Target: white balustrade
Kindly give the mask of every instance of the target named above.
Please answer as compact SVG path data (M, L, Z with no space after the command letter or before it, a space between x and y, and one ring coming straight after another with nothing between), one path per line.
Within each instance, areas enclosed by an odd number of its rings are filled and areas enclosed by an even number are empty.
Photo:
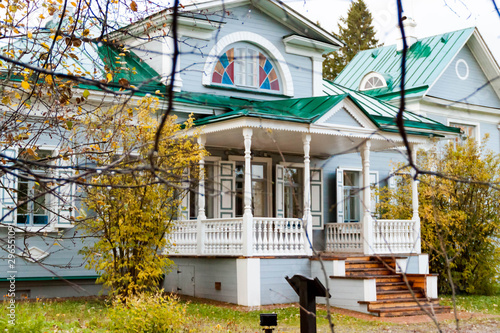
M171 248L169 251L171 254L182 255L191 255L196 254L197 244L197 220L184 220L182 221L173 221L173 227L170 234L167 236L170 242Z
M305 255L304 229L303 224L301 219L283 218L253 218L253 228L254 238L253 251L255 255L278 255L282 256L293 255Z
M174 255L192 255L239 256L243 255L243 218L232 218L230 219L207 219L201 221L201 251L197 253L197 220L176 221L169 236L171 247L170 253ZM258 256L274 255L272 256L306 255L305 243L305 235L302 219L280 218L254 218L252 228L252 254ZM373 226L373 251L377 254L400 254L415 253L416 249L415 228L415 221L407 220L375 220ZM362 223L329 223L325 225L326 239L326 251L342 253L363 253Z
M415 253L417 247L414 230L416 222L411 220L376 220L374 223L374 251L378 254L402 254Z
M330 252L363 253L362 223L328 223L326 226L326 250Z
M214 219L202 220L202 224L204 239L203 244L202 254L211 255L242 255L243 251L243 241L242 237L243 223L243 218L238 218L234 219Z

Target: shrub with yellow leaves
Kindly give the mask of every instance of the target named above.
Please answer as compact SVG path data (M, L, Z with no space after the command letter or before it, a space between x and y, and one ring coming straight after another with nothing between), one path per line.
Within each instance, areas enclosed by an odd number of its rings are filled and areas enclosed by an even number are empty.
M419 213L421 221L422 252L430 254L430 270L439 274L439 292L450 293L452 282L457 292L475 294L492 294L497 291L499 275L497 271L500 264L500 213L500 156L486 149L486 137L480 146L472 138L460 144L454 142L428 150L419 152L418 163L420 170L431 171L431 174L419 174ZM380 200L377 208L382 219L410 219L412 214L409 170L400 165L398 169L397 186L393 189L383 188L379 190Z

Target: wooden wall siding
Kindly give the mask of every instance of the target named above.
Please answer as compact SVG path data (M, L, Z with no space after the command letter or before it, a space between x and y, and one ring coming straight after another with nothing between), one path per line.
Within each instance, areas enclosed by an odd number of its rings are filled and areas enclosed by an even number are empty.
M296 274L301 274L307 276L311 275L310 263L309 259L261 259L261 305L297 302L298 300L298 296L285 279L285 275L291 277Z
M59 281L16 281L16 297L21 297L23 294L28 293L30 299L43 298L68 297L78 297L95 296L100 295L103 286L95 284L95 279L90 279L88 280L70 280L71 284L66 281L57 280ZM4 295L8 294L9 287L7 282L0 282L0 293ZM103 295L107 295L105 291Z
M296 98L301 97L308 97L312 96L312 63L310 58L287 54L282 41L283 37L294 33L293 31L280 24L254 7L248 6L228 9L230 15L224 18L225 23L219 33L214 32L214 38L220 39L225 36L231 33L241 31L253 32L260 35L273 43L287 61L294 81L293 84ZM216 43L216 40L207 41L190 38L180 45L182 54L180 64L181 76L183 84L182 91L198 92L239 97L266 99L284 98L280 95L274 96L262 94L256 95L252 93L206 87L201 84L204 65L207 59L207 55Z
M19 258L16 259L17 278L34 277L46 277L59 276L63 277L80 276L96 276L95 270L89 270L84 267L84 257L77 252L85 245L78 238L74 242L69 239L74 235L74 229L65 230L63 237L68 239L61 241L41 236L35 236L24 239L24 233L18 233L16 240L17 252L20 253L24 247L25 242L27 248L36 247L51 254L41 262L49 269L45 269L38 264ZM5 278L7 275L7 260L0 260L0 278ZM7 228L0 228L0 237L6 238ZM6 251L0 250L0 257L6 258ZM52 237L57 234L51 233ZM91 242L89 238L86 242Z
M194 296L202 298L207 298L225 302L237 303L236 259L200 258L174 258L173 260L176 266L194 266L195 281ZM177 292L178 282L177 271L177 267L174 266L169 274L165 278L164 285L165 291L170 291ZM215 282L221 282L221 290L215 290Z
M464 103L468 103L476 105L499 108L500 106L500 101L493 88L489 85L478 91L476 90L488 82L488 81L481 68L474 57L467 44L458 54L448 67L432 89L428 93L429 96L443 98L452 101L458 101ZM461 75L465 77L465 73L463 61L467 63L469 70L469 75L464 81L458 77L456 68L458 63L458 70Z
M480 125L480 129L481 139L487 133L489 134L489 138L487 144L486 143L486 148L491 150L497 153L500 153L500 129L498 128L498 124L485 123L481 123Z

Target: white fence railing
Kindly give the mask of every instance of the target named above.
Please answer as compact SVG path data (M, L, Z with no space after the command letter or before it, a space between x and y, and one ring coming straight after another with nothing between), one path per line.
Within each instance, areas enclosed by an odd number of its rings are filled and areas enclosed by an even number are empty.
M227 256L239 256L244 255L255 256L278 255L282 256L293 255L306 255L304 226L300 219L280 218L253 218L251 229L252 235L247 238L252 244L245 244L245 227L242 218L231 218L229 219L222 219L190 220L176 221L172 231L169 235L169 241L172 246L168 253L172 255L204 255ZM246 245L250 250L245 252Z
M363 253L362 223L328 223L325 228L326 236L326 251L331 252Z
M303 222L299 219L279 218L253 218L250 238L245 236L245 227L242 218L233 218L231 219L209 219L200 221L194 220L176 222L169 237L172 247L169 252L176 255L194 255L239 256L243 255L256 256L277 255L281 256L306 254L306 241ZM372 244L372 251L376 254L399 254L414 253L418 236L415 230L416 222L409 220L374 220L373 225L373 234L367 239L363 238L363 223L329 223L325 225L326 241L326 251L341 253L363 253L363 243ZM245 239L248 239L250 244L245 244Z
M374 222L373 229L374 233L373 240L373 246L375 254L387 254L410 253L414 253L415 251L417 238L415 231L416 222L411 220L378 220Z
M243 221L242 217L237 219L232 219L202 220L201 223L203 232L202 233L203 236L202 249L201 253L211 255L239 255L243 254Z
M168 236L171 245L175 252L181 253L187 255L195 255L197 252L197 221L189 220L187 221L173 221L174 225L171 232Z
M305 237L302 220L298 219L266 218L254 218L253 227L253 252L257 255L265 255L269 254L278 255L300 255L305 253L305 247L304 243Z

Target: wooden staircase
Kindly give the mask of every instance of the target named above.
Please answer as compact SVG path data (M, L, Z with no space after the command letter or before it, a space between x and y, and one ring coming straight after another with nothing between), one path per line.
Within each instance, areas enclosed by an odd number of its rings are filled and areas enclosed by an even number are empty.
M445 306L441 306L438 299L430 299L426 297L424 288L414 286L413 282L405 282L402 274L396 273L396 260L392 257L354 257L345 259L345 278L376 278L376 301L359 301L358 303L367 305L367 310L376 315L382 317L408 316L425 314L425 310L436 313L449 313L452 308Z

